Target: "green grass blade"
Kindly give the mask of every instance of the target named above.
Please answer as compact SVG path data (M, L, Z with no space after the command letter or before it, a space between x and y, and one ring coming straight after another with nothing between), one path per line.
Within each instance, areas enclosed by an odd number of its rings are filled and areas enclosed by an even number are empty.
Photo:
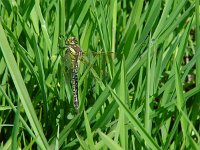
M14 83L17 91L18 91L19 96L26 113L29 119L29 120L34 132L38 137L37 143L39 144L42 149L48 148L48 144L43 132L36 115L33 107L27 90L25 86L24 82L17 65L15 61L15 59L13 55L10 47L7 40L2 26L0 22L0 32L2 33L0 37L0 43L1 49L5 59Z
M153 149L160 149L160 148L153 139L147 132L141 124L133 115L130 111L117 96L110 87L108 87L112 95L117 102L119 106L123 109L126 116L129 121L134 125L136 129L139 133L141 136L142 137L143 137L147 144L147 145Z
M89 149L88 145L86 143L82 138L77 132L75 132L80 144L82 148L82 149L86 150Z
M178 68L177 64L176 66L175 64L175 80L176 84L175 82L177 97L177 106L179 110L183 108L184 112L187 114L186 109L185 105L184 107L185 101L183 93L183 88L181 84L180 74ZM187 120L186 122L185 118L182 117L181 120L181 125L183 133L183 137L184 135L183 139L186 139L188 127Z
M110 148L108 149L112 149L115 150L113 149L122 150L122 148L118 145L116 144L118 143L116 143L109 137L100 131L98 131L99 134L102 139L107 146L108 147Z
M120 109L119 121L120 135L120 139L121 147L124 149L128 149L128 129L126 125L128 123L128 119L126 117L124 113L124 110L122 109ZM118 88L118 92L116 93L119 93L120 98L124 104L128 104L128 94L127 81L125 71L126 73L125 68L125 59L123 59L122 62L121 66L120 79L120 84Z
M95 149L95 145L93 140L93 136L89 123L86 112L84 111L85 125L86 130L87 134L87 138L88 144L90 148L91 149Z

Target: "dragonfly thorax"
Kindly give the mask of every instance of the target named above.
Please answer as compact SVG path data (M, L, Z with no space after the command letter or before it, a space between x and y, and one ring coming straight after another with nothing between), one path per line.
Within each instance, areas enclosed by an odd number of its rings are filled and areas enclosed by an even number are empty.
M76 45L69 45L69 49L70 53L73 57L81 57L82 55L82 51L79 46L75 44Z

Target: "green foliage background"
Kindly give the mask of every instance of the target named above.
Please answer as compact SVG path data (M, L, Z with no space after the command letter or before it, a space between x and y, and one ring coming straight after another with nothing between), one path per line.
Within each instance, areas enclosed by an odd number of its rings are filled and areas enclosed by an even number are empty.
M43 0L23 1L1 0L0 5L0 100L0 136L1 148L14 150L18 148L29 149L138 149L199 149L200 139L199 133L200 95L200 66L199 1L177 0L137 0L133 1L99 0ZM84 60L80 65L79 76L79 87L80 113L76 114L73 107L72 94L69 75L70 69L66 67L65 50L65 39L74 35L78 40L86 56ZM98 52L103 52L104 56L98 56ZM92 52L96 51L97 55Z

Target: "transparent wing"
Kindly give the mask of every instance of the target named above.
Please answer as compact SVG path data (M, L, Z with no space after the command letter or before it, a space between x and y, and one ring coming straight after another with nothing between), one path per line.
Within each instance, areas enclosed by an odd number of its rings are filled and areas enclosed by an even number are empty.
M80 78L79 83L80 81L80 85L86 76L87 75L92 73L93 76L97 78L100 78L102 81L107 78L112 78L112 74L114 73L109 73L114 71L109 71L114 69L111 69L114 63L114 53L109 53L111 52L106 53L102 52L98 53L94 52L96 53L91 53L89 54L83 53L83 55L80 61L79 68Z
M90 54L83 53L82 59L80 60L79 69L79 79L80 99L82 100L80 108L81 107L83 107L83 104L94 102L98 96L105 88L108 83L109 85L109 83L112 78L112 74L110 74L110 69L115 70L111 68L114 64L113 53L104 53L100 52L102 53L88 53ZM113 70L112 73L114 72ZM86 101L87 99L87 103Z
M71 83L72 78L71 71L72 66L71 61L71 57L70 59L69 55L64 55L63 59L62 57L62 62L64 69L63 76L64 74L65 85L66 93L67 93L66 95L68 99L68 100L72 102L73 96L72 88Z

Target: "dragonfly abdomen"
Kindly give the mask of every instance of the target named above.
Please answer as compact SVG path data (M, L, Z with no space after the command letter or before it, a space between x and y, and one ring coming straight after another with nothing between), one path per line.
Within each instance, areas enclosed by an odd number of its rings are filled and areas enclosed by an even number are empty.
M79 107L78 92L78 63L77 61L72 69L72 81L73 95L73 100L74 106L77 112L79 112Z

